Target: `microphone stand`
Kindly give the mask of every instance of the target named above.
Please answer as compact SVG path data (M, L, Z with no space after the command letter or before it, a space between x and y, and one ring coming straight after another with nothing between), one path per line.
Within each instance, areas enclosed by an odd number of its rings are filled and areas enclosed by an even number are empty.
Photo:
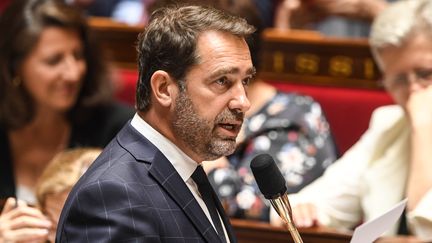
M295 243L303 243L303 242L297 229L292 219L292 212L291 207L286 194L283 194L285 195L270 200L271 203L273 207L285 223L285 224L291 235Z

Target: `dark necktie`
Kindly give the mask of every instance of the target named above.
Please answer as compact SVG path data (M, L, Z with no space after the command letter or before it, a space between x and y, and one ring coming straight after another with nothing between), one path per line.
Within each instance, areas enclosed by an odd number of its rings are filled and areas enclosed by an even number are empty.
M196 170L194 172L191 176L197 185L202 198L206 205L209 212L214 225L220 238L221 238L222 242L226 242L226 240L222 226L218 214L217 209L215 205L215 200L219 200L215 196L215 195L206 174L201 166L197 166Z

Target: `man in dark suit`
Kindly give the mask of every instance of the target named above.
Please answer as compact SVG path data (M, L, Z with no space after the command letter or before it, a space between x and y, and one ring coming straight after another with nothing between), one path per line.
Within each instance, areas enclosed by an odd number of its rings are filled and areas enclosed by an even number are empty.
M246 94L248 84L255 74L245 38L255 30L242 19L208 7L189 6L165 8L156 11L146 29L139 37L138 49L139 55L139 78L136 97L137 114L105 149L72 190L63 209L58 227L56 242L236 242L231 226L213 190L207 188L208 181L199 163L205 160L211 160L233 153L245 113L251 107Z

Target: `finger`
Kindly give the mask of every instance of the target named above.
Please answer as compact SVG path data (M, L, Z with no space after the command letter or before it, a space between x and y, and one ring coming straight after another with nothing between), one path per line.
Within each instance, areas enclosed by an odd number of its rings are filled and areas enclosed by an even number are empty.
M16 204L16 199L12 197L9 197L6 201L2 211L1 214L2 215L3 215L9 212L15 208Z
M307 227L311 227L317 225L318 225L317 212L317 210L315 206L311 204L309 204L306 208L305 206L305 210L307 210L307 215L310 217L307 219L311 221L307 222L306 223Z
M24 205L20 205L19 207L14 209L11 211L10 212L9 218L12 219L13 219L24 216L28 216L36 218L43 220L48 220L48 219L39 209L32 207L31 207Z
M294 223L297 227L301 227L301 222L303 217L302 212L302 204L300 204L293 207L292 214L293 219Z
M53 226L52 225L51 221L32 217L30 216L22 216L10 221L9 225L10 229L15 230L23 228L32 228L49 229Z
M25 206L29 206L28 205L25 201L18 199L16 199L16 202L15 207Z
M48 241L48 237L44 237L40 239L31 240L19 241L16 243L40 243L55 242L53 241Z
M312 215L313 222L313 226L322 226L321 222L319 221L318 214L318 210L316 206L314 206L310 208L314 211L312 213L313 217Z
M313 223L315 219L313 214L312 216L310 213L314 211L309 207L314 207L310 204L301 204L296 207L296 212L294 217L295 219L295 224L299 227L309 227L313 226Z
M23 228L18 230L10 231L4 234L4 241L7 242L18 242L39 241L46 240L48 236L48 230L44 229Z
M297 205L293 207L292 208L292 216L294 223L296 226L300 226L300 219L302 216L301 211L300 213L301 204L300 204L298 205Z

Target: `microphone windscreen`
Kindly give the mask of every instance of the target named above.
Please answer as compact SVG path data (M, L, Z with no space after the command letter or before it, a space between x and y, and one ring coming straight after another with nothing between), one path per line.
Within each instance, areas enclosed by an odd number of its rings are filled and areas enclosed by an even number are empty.
M274 160L270 155L266 154L260 154L254 158L251 162L250 166L258 186L261 192L266 199L273 199L286 193L287 189L286 186L286 182L282 174L276 164Z

